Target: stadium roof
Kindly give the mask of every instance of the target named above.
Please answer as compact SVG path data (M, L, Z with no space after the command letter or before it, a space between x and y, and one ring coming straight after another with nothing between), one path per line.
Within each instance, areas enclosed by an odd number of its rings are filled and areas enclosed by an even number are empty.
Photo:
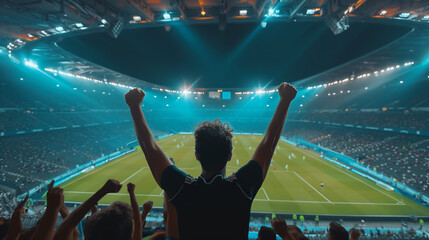
M221 30L226 28L228 23L237 22L258 22L263 26L265 22L316 21L325 22L335 34L339 34L355 22L376 22L413 27L412 31L393 43L358 59L307 79L302 86L309 86L331 81L336 79L340 80L353 74L359 74L386 67L386 64L398 64L404 61L422 61L425 57L429 40L429 1L376 0L343 0L337 1L325 0L251 0L247 1L229 0L214 1L204 0L150 0L74 1L66 0L42 1L11 1L3 2L0 8L0 51L10 51L11 58L17 61L35 57L57 63L55 67L62 71L109 81L121 79L123 84L153 86L152 84L118 73L71 54L58 46L56 42L66 37L106 31L113 37L117 37L123 28L128 29L155 26L163 26L168 30L169 26L186 23L218 23Z

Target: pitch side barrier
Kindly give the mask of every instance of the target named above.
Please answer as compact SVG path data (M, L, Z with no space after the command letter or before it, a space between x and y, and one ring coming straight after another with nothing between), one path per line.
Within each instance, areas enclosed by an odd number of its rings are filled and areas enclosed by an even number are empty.
M428 208L429 201L429 197L424 195L413 189L382 174L372 170L367 166L362 165L358 161L354 159L328 149L309 143L303 140L294 138L289 140L283 137L281 137L282 140L293 145L298 146L302 145L307 147L307 148L316 152L321 153L321 157L329 161L349 170L374 182L378 185L388 190L393 190L398 193L417 202L418 203Z
M28 193L31 198L38 193L43 189L53 180L55 181L54 186L60 185L61 184L72 179L73 178L90 171L97 167L112 161L118 158L127 154L135 151L137 149L133 148L129 150L124 149L99 158L90 162L84 164L74 169L68 171L58 176L51 179L47 180L43 183L23 194L19 196L20 199L26 197L24 196Z
M43 183L25 193L24 193L17 197L22 200L28 192L30 197L34 196L42 190L53 180L55 181L54 186L59 185L76 177L86 172L92 171L94 169L98 167L121 157L129 153L136 151L136 147L138 146L138 141L133 141L126 144L126 148L115 152L84 164L74 169L68 171L58 176L51 179L47 180ZM156 136L154 137L159 140L168 137L174 134L166 134L168 135Z

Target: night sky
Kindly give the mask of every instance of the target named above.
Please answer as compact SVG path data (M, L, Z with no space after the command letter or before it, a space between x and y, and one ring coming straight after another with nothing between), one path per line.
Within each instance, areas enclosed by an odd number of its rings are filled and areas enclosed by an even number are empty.
M105 33L100 33L69 38L60 43L62 47L84 58L106 67L146 81L177 89L195 82L195 87L220 88L252 88L268 84L275 85L283 81L293 82L322 72L370 52L383 46L408 32L408 28L388 25L374 24L352 23L348 30L335 36L323 22L311 23L273 23L269 22L267 28L263 29L256 23L228 24L226 31L219 31L218 24L203 24L172 26L168 33L163 27L143 28L123 31L118 39L113 39Z

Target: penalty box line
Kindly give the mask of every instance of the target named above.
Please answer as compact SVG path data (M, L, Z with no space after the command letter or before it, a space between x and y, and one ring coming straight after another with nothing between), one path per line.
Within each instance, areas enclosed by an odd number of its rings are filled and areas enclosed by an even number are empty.
M309 186L321 196L330 203L332 203L332 201L331 201L316 189L309 183L297 173L294 170L293 172L294 174Z
M327 163L327 161L319 159L311 154L310 153L306 153L303 151L298 147L296 147L296 150L300 151L302 153L306 154L310 156L310 158L314 159L336 170L362 183L387 196L396 201L398 202L394 204L401 203L403 202L399 200L394 197L367 183L346 172L338 167L333 166ZM402 204L397 204L400 205Z
M99 171L105 168L113 165L136 154L139 151L135 151L131 153L124 156L120 159L106 164L105 165L95 169L87 173L86 175L82 176L75 180L65 184L66 185L64 185L60 187L64 188L76 182L77 181L82 180L82 179L87 177L93 174L94 173Z

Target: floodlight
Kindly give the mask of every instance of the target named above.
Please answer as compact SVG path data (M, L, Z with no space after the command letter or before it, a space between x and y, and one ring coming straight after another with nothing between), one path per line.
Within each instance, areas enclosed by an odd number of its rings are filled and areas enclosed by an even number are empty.
M274 9L270 8L268 12L269 17L270 16L274 14Z
M261 22L261 24L262 28L266 28L267 24L267 23L268 22L265 21Z
M402 82L404 81L400 81L400 84L404 83Z
M306 14L309 15L313 15L315 12L315 10L313 9L307 9Z
M247 16L247 10L240 10L239 12L240 16Z
M365 87L365 90L369 89L367 88L369 87Z
M206 12L203 10L202 12L201 10L201 15L205 16Z
M36 63L31 60L25 60L24 63L25 65L33 68L38 68L38 67L37 63Z
M164 19L168 20L171 19L171 15L168 13L164 13L163 15Z

